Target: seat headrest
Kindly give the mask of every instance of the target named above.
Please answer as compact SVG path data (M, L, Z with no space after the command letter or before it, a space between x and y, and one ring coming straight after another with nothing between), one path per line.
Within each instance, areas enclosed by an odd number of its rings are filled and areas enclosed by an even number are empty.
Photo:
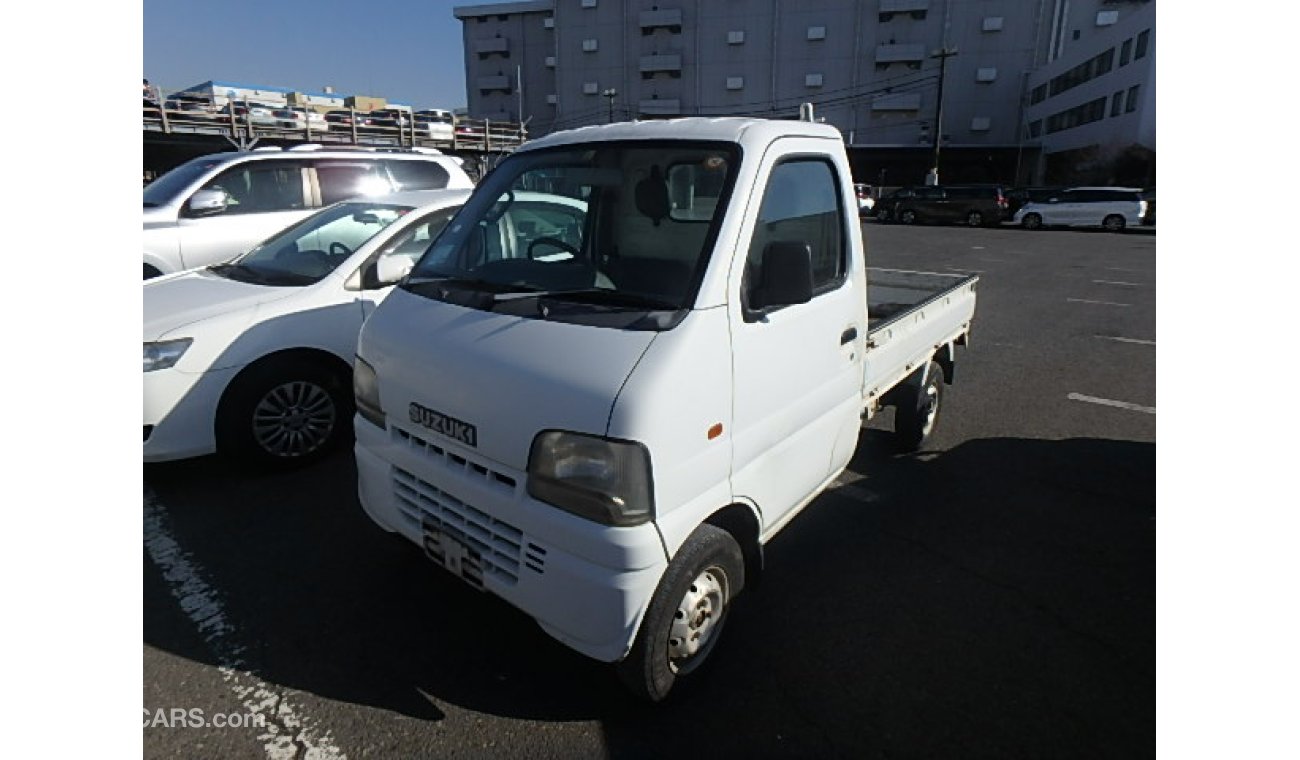
M635 201L638 211L643 215L651 219L656 226L669 214L671 207L667 185L657 165L652 165L649 176L637 183L635 190Z

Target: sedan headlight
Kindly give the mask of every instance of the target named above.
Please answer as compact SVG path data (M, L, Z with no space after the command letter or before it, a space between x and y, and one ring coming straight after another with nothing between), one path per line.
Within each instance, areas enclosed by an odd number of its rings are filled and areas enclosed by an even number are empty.
M617 526L636 526L653 518L653 499L649 451L641 444L561 431L546 431L534 439L529 459L527 489L532 497L569 512L606 525Z
M143 347L143 372L149 372L169 368L175 365L192 343L192 338L179 339L155 342L144 342Z

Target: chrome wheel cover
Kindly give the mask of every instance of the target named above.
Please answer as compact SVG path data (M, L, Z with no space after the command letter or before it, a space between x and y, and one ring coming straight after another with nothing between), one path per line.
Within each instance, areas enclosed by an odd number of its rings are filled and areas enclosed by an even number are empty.
M290 458L304 456L317 450L329 440L336 423L336 411L334 401L326 389L311 381L293 380L274 387L263 396L254 407L252 423L254 440L261 449L274 456Z

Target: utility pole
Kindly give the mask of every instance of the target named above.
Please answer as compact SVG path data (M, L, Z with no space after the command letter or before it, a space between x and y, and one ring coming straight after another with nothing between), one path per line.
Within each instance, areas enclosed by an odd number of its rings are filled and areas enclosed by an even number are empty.
M601 94L608 99L608 123L612 123L613 119L613 105L614 99L618 94L616 88L608 88L603 90Z
M943 93L947 58L957 55L957 50L953 48L943 48L930 54L929 58L937 58L940 62L940 68L933 148L933 166L925 181L925 185L937 185L939 181L939 167L943 125L942 119L943 113Z

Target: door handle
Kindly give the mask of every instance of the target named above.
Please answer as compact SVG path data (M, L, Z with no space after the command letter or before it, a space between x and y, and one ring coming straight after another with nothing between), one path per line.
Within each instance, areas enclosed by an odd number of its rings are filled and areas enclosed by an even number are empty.
M850 327L843 332L840 337L840 343L843 345L850 343L858 337L858 333L856 327Z

